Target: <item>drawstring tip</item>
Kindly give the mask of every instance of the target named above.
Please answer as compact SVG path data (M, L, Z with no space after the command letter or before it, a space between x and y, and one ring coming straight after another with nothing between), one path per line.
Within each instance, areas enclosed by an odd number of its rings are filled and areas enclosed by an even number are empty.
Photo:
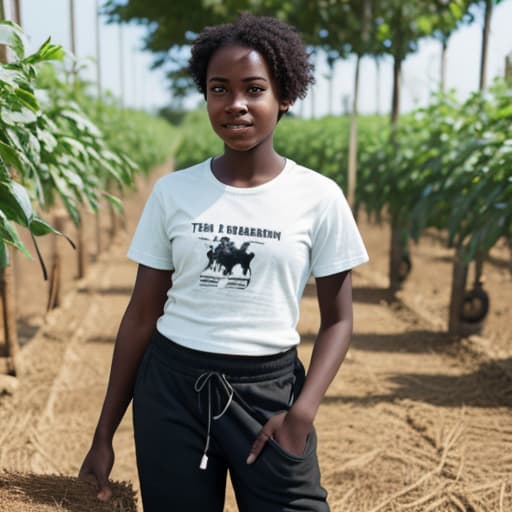
M199 467L202 470L206 470L208 461L208 456L205 454L203 454Z

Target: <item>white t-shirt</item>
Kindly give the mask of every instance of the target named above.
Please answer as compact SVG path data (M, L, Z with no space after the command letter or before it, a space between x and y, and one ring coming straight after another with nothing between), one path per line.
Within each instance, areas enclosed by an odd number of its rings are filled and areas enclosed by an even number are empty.
M157 181L146 204L128 252L129 258L148 267L174 271L163 315L158 319L157 328L163 335L186 347L216 353L244 355L266 355L281 352L299 343L299 335L296 329L299 316L299 303L309 276L322 277L350 269L369 259L347 201L337 184L329 178L289 160L279 175L262 185L246 188L228 186L219 181L211 171L211 158L192 167L166 175Z

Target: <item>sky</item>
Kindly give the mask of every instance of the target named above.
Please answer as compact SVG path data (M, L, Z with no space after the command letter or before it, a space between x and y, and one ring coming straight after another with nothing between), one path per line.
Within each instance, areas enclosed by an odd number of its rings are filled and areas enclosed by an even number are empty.
M108 25L102 20L100 26L101 67L102 87L123 100L127 106L153 111L171 102L172 98L167 86L165 75L161 70L151 70L152 54L142 50L146 27ZM447 56L447 88L455 88L462 100L478 88L482 19L479 13L474 24L459 29L450 39ZM340 114L350 104L354 72L354 60L340 61L336 66L332 89L325 77L328 68L320 58L316 65L316 84L305 100L297 102L292 109L298 114L307 117L318 117L329 113ZM401 107L402 112L426 105L432 92L438 89L441 45L435 40L425 40L420 43L419 51L406 59L403 68ZM69 0L20 0L22 24L34 50L51 35L52 42L71 50ZM391 103L392 75L392 61L388 58L382 61L380 68L380 95L378 101L376 91L376 66L372 59L362 59L359 109L361 113L389 112ZM96 0L75 0L76 57L84 64L83 77L96 81ZM503 75L506 55L512 53L512 0L505 0L493 10L488 59L488 83L497 75ZM185 106L193 108L202 98L194 94L186 99Z

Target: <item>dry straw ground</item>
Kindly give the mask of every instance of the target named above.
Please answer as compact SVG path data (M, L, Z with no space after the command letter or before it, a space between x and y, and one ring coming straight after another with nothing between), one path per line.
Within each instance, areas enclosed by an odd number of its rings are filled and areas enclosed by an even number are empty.
M449 277L449 252L432 236L413 249L413 273L400 296L402 302L391 304L385 288L387 229L374 226L361 219L361 227L373 261L354 272L355 331L353 344L340 373L329 390L317 418L322 474L333 512L391 512L468 511L509 512L512 508L512 329L509 324L512 295L512 278L507 268L510 256L503 247L494 252L487 270L487 286L492 296L492 312L481 336L455 341L444 334ZM67 279L67 294L61 307L43 319L45 287L36 264L18 260L17 276L23 285L19 293L22 315L20 326L27 342L20 359L19 386L13 396L0 397L0 468L11 471L0 480L0 511L79 511L62 500L54 505L50 500L29 500L36 494L47 494L47 486L55 486L62 497L68 477L76 474L89 443L104 393L114 336L129 295L136 267L125 258L126 246L148 190L148 184L127 200L127 231L90 269L87 279L76 284ZM137 490L130 414L126 415L115 438L116 462L112 477L119 482L130 481ZM300 355L307 365L318 323L313 285L308 285L302 304ZM226 512L237 511L231 489L227 491ZM66 252L67 276L74 274L74 255Z
M131 485L124 482L112 482L113 495L109 503L98 501L95 497L93 484L76 478L56 475L24 474L7 472L0 474L0 512L30 512L34 511L51 512L136 512L136 505L135 494Z

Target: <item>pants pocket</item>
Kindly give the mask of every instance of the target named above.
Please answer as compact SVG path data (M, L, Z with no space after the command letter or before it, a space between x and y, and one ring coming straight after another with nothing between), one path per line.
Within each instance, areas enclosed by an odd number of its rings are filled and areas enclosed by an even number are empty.
M269 447L273 449L278 455L292 462L299 462L303 461L307 459L312 455L314 455L316 443L316 433L314 429L307 435L306 442L304 453L300 455L290 453L283 448L281 446L275 439L271 438L268 441Z

